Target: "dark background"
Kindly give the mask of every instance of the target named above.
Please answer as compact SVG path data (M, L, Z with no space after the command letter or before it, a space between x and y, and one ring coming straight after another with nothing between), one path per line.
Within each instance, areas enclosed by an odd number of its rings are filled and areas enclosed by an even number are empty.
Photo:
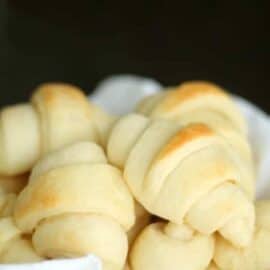
M74 83L84 88L89 93L100 79L112 74L123 73L133 73L156 78L166 85L177 84L185 80L198 79L212 80L228 89L249 99L261 106L264 110L270 112L270 103L269 80L270 74L269 7L261 1L196 1L192 2L188 1L122 1L74 1L0 0L0 105L18 102L26 99L37 84L46 81L64 81Z

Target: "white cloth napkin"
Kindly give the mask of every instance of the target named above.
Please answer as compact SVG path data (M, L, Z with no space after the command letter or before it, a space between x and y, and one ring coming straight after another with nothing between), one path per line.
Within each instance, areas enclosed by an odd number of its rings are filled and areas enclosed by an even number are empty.
M152 79L131 75L120 75L110 77L99 83L93 94L90 97L93 102L102 107L110 113L118 115L121 115L132 111L140 99L148 95L156 93L161 90L162 86L160 83ZM249 128L249 135L257 165L257 199L270 199L270 118L263 112L259 108L240 97L234 97L236 101L247 120ZM94 256L90 255L82 258L62 260L52 260L34 264L12 265L4 265L0 266L0 270L57 270L61 269L70 270L102 270L101 260Z
M0 268L2 270L102 270L102 268L101 261L96 257L91 255L76 259L54 260L46 261L40 263L28 264L1 265Z
M161 84L153 79L141 77L133 75L119 75L110 77L100 82L97 86L93 93L90 97L92 101L103 108L110 113L118 115L124 114L130 112L140 99L146 95L150 95L155 93L162 88Z

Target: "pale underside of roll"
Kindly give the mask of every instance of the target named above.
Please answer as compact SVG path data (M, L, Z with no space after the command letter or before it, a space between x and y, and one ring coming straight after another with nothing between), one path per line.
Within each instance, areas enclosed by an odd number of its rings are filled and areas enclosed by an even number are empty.
M161 223L154 223L156 224L149 225L136 240L132 248L129 259L130 269L135 270L145 269L150 270L164 270L168 269L173 270L177 270L181 269L186 270L191 270L206 269L212 259L214 251L214 237L200 234L193 231L188 227L184 225L180 225Z

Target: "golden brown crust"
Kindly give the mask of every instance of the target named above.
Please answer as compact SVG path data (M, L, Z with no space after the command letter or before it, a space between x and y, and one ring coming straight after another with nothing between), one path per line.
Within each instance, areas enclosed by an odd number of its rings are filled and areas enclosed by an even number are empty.
M78 87L70 84L62 83L47 83L39 86L35 91L31 99L34 104L36 99L36 101L42 101L43 105L49 110L51 108L56 108L62 106L69 101L73 103L69 105L72 106L76 103L81 105L81 109L85 116L89 118L94 112L94 106L91 106L91 103L87 100L85 95L82 90ZM65 103L62 102L65 101Z
M31 198L26 202L28 203L24 203L23 207L20 208L20 211L17 211L17 218L19 218L27 213L32 210L33 206L35 206L41 209L44 207L45 209L56 206L59 200L58 196L51 191L46 193L42 192L48 189L48 187L41 182L41 184L36 188L35 192L31 194Z
M174 107L179 106L180 104L185 102L190 99L204 95L210 95L221 96L226 97L227 95L225 91L223 90L218 86L212 83L203 81L192 81L181 84L177 87L168 90L172 90L165 97L163 101L162 102L162 108L166 111L170 111L174 109Z
M70 84L62 83L47 83L39 86L35 93L35 95L39 95L43 97L44 102L47 104L51 104L57 101L58 97L58 96L62 95L63 96L68 96L74 100L82 100L86 99L81 89L77 87Z
M172 152L178 149L185 144L191 142L191 141L200 138L198 137L202 137L214 135L214 133L210 128L203 124L190 124L184 128L179 131L166 145L161 151L158 156L156 160L161 160Z
M41 148L42 155L43 154L81 140L86 140L99 141L99 136L95 121L95 116L96 108L89 101L82 91L78 88L72 85L57 83L48 83L37 88L32 97L31 101L39 116L40 120Z

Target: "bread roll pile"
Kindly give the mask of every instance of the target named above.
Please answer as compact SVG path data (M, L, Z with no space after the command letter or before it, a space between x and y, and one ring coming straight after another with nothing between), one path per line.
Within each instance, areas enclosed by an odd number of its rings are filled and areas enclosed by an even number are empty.
M104 270L264 270L270 269L270 201L255 201L255 183L256 175L245 121L228 94L218 86L205 82L188 82L155 95L147 97L139 103L136 112L121 117L111 116L90 102L80 89L71 85L56 83L42 85L35 90L29 103L3 108L1 112L0 147L0 264L13 263L36 262L48 259L81 257L90 253L98 256L102 261Z

